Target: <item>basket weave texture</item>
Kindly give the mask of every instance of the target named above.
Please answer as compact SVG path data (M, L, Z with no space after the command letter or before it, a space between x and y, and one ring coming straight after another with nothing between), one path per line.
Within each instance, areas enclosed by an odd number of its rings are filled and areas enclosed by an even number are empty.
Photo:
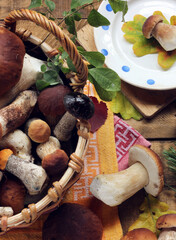
M67 169L63 175L60 180L53 182L52 187L48 191L47 195L38 202L36 204L32 203L28 205L28 207L24 209L19 213L10 217L4 216L0 218L0 227L1 229L0 236L11 229L27 227L33 223L43 214L54 210L58 206L64 195L67 189L69 188L79 179L83 169L84 163L83 159L87 151L88 146L89 142L89 133L90 127L87 121L78 120L77 127L78 140L75 152L71 154ZM77 73L73 80L71 85L74 91L82 91L84 86L86 83L88 74L88 70L87 65L79 53L75 45L65 33L61 29L56 23L48 19L41 14L31 10L25 9L20 10L15 10L9 13L9 15L4 19L4 23L6 27L10 28L11 31L15 32L16 28L16 20L29 20L35 23L54 35L59 41L61 45L68 54L72 61L75 66ZM17 34L21 36L21 38L26 38L31 34L26 30L19 30ZM59 52L56 50L51 52L52 56Z

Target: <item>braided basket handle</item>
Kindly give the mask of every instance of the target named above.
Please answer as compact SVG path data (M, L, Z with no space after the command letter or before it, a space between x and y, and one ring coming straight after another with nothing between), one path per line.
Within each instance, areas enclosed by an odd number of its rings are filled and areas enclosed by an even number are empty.
M6 26L10 27L14 26L17 20L29 20L37 24L57 37L57 38L64 49L68 54L74 65L77 71L77 75L78 79L76 80L83 88L86 83L88 75L88 69L86 64L79 53L75 45L72 41L61 29L54 21L50 20L41 14L35 11L27 9L23 9L19 10L12 10L4 20Z

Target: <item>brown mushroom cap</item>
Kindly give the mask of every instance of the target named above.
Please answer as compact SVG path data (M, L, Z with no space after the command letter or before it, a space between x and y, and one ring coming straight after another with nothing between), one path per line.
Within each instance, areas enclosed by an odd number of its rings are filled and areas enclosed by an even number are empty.
M164 179L163 168L162 163L158 155L151 149L141 145L135 145L131 147L129 151L129 166L133 165L134 163L139 162L145 167L148 173L149 178L149 182L148 183L145 187L146 192L147 192L153 196L157 196L162 190L164 185Z
M176 225L176 214L166 214L161 216L157 219L156 226L158 229L167 228L172 228L174 227L175 229Z
M140 229L135 229L128 232L125 236L120 239L122 240L157 240L157 238L155 234L151 231L149 229L143 228L138 228Z
M39 143L43 143L47 141L48 141L49 138L51 134L51 130L48 124L44 121L40 119L36 119L32 121L31 122L29 125L27 133L30 138L35 142Z
M163 22L163 17L160 15L151 15L151 16L147 18L143 25L142 30L144 36L148 39L152 37L152 32L155 27L158 24L156 23Z
M50 154L49 154L42 159L42 166L46 171L49 176L53 176L58 175L62 173L66 170L68 163L69 158L65 152L64 150L58 149L57 150Z
M100 220L91 210L84 206L79 204L73 203L63 203L58 209L51 213L45 222L43 226L42 233L42 239L45 240L59 239L60 240L102 240L102 236L103 230L102 224Z
M38 98L38 105L41 112L46 116L53 116L51 117L61 116L66 112L63 101L64 96L69 93L71 92L70 88L64 85L60 85L62 84L49 88L44 89L40 94Z

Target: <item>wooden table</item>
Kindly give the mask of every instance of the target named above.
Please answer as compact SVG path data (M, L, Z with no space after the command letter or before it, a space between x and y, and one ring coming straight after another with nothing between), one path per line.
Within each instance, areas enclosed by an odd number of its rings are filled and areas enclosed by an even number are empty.
M176 101L174 101L165 108L158 113L151 119L144 119L140 121L136 121L132 119L125 121L135 129L141 133L146 139L150 141L152 145L151 147L156 153L160 155L164 166L165 180L166 183L173 186L176 186L176 182L174 176L168 171L166 161L162 154L164 149L167 149L171 146L173 146L176 139ZM144 198L144 191L142 190L136 194L132 197L119 206L119 214L123 229L124 233L127 232L128 228L138 216L138 209L140 205ZM3 19L10 11L14 9L27 8L30 4L30 0L5 0L0 0L0 19ZM24 232L18 240L35 239L41 239L41 221L40 223L36 223L29 229L24 230ZM174 196L174 192L165 187L163 192L160 194L159 199L168 203L171 209L176 210L176 199ZM62 12L69 9L70 4L71 0L65 1L55 1L56 5L56 9L53 14L58 18L62 18ZM17 239L15 234L19 231L13 231L13 234L9 233L2 237L0 239L10 239L8 240ZM85 24L84 20L78 24L78 28L80 28ZM88 17L87 16L87 12L82 10L84 18ZM56 43L51 42L51 45ZM30 231L32 231L32 236Z

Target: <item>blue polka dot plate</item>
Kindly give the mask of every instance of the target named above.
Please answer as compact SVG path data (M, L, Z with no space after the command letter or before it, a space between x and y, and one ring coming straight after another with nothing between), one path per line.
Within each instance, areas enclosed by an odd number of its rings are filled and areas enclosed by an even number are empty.
M134 86L146 89L155 90L167 90L176 88L176 63L168 70L163 70L159 65L157 61L158 54L150 54L142 57L138 57L133 53L132 44L126 41L123 36L124 34L121 29L123 24L122 20L122 16L121 12L114 14L110 5L107 1L102 1L98 11L107 18L110 22L110 26L105 26L94 28L94 37L96 46L98 51L105 55L105 62L107 66L117 72L120 78L124 81ZM125 21L132 21L134 16L138 14L148 17L153 14L154 11L161 11L168 20L169 20L172 15L176 15L176 0L128 0L128 11L125 17Z

